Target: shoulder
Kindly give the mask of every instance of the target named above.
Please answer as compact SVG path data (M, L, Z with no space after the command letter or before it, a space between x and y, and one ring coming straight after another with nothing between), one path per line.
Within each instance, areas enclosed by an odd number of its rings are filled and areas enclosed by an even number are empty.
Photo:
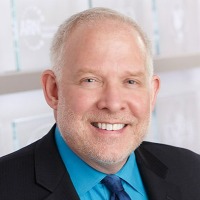
M25 161L29 160L34 160L35 153L37 148L37 145L41 143L42 144L40 145L45 147L40 148L40 152L38 153L41 153L41 151L46 151L45 146L46 143L51 145L54 141L54 132L55 126L53 126L51 130L50 130L48 134L47 134L42 138L35 142L25 147L10 154L4 156L0 158L0 170L3 165L9 165L9 164L13 165L13 163L20 163L23 161L25 162ZM26 165L30 165L30 162L28 162L24 164ZM19 165L21 164L17 164Z
M34 163L34 154L35 144L37 143L34 143L30 145L13 153L7 155L0 158L0 183L3 181L7 182L11 181L12 178L14 182L14 177L22 177L26 174L34 173L34 167L33 169Z
M192 168L190 169L200 168L200 155L190 150L183 148L172 146L164 144L161 144L149 142L143 142L140 147L145 149L152 153L155 156L164 163L166 163L166 165L171 167L175 169L176 167L179 168L186 169Z
M14 198L15 195L17 199L20 196L21 199L23 199L26 192L22 193L23 188L24 190L28 191L27 188L33 188L34 186L34 179L29 177L34 177L34 155L35 143L33 144L1 158L0 159L0 199L9 199ZM10 189L12 190L8 190L8 188Z
M173 146L165 144L159 143L157 143L149 142L146 141L141 144L141 147L149 150L158 154L162 153L160 152L164 153L164 152L168 154L174 154L175 152L175 155L178 154L191 155L199 157L199 154L196 153L188 149L180 147Z
M3 164L7 164L15 162L17 160L22 160L26 159L25 160L33 156L34 152L35 146L36 143L34 143L21 149L9 154L4 156L0 158L0 168Z
M145 165L148 169L152 170L153 169L155 173L164 178L165 182L177 186L180 190L184 198L182 199L197 199L200 193L199 191L200 183L200 155L187 149L172 146L168 145L148 142L143 142L140 146L136 151L136 153L141 160L143 160L143 165ZM163 170L165 172L163 177Z
M35 167L36 163L35 162L35 152L37 148L36 146L40 142L38 141L34 143L15 152L0 158L0 199L4 200L19 199L27 199L34 200L46 195L50 193L49 192L41 187L37 186L35 172L36 174ZM34 194L31 197L30 194Z
M50 185L57 184L57 180L63 175L64 168L59 156L55 143L54 138L54 127L49 132L49 133L39 140L26 147L23 148L15 152L0 158L0 199L6 200L17 199L30 199L28 200L44 199L45 196L49 195L49 190L43 182L44 181L48 182ZM53 175L52 172L56 172Z

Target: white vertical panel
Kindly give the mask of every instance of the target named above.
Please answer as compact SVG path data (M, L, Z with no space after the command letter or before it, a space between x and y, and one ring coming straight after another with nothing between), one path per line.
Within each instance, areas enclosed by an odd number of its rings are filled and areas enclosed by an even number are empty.
M162 73L160 73L161 81L161 88L160 93L157 100L156 109L156 118L157 128L158 132L155 139L156 141L182 147L185 147L200 153L200 147L199 143L200 139L200 93L199 89L200 87L200 68L195 68L193 69Z
M32 116L30 112L30 116L26 117L20 118L19 117L12 120L11 124L12 128L12 132L14 145L14 150L17 150L21 148L30 144L39 139L43 136L48 133L50 129L55 122L53 115L52 111L51 113L47 113L43 114L40 113L37 115Z
M143 29L151 40L153 40L153 18L152 5L152 1L150 0L100 0L102 1L96 0L92 0L92 6L95 7L105 7L113 9L118 11L124 14L129 16L135 20Z
M19 66L20 70L34 70L43 69L49 67L50 63L49 58L49 49L52 38L59 25L67 18L74 13L88 8L88 0L80 0L76 1L70 0L50 0L46 1L34 0L15 0L16 19L17 27L17 31L19 54Z
M200 29L199 24L200 26L199 17L199 0L175 0L171 1L165 0L157 0L157 16L160 39L160 54L163 56L169 56L177 54L184 54L198 52L200 51Z
M13 43L14 42L12 32L12 22L11 17L12 13L11 8L10 1L6 0L1 0L0 3L0 46L0 73L6 72L9 71L15 71L15 59Z
M0 156L6 154L15 150L17 146L15 144L16 141L19 140L19 147L21 147L28 143L28 140L32 138L36 138L38 134L36 130L40 128L43 130L42 127L51 127L50 122L53 126L54 119L52 113L53 112L47 104L44 98L43 94L41 90L37 90L35 91L25 92L9 94L5 95L0 95L0 125L1 123L0 130ZM33 136L35 130L37 135ZM15 124L15 130L14 128L13 124ZM45 133L41 132L41 135ZM24 135L24 141L23 137ZM43 117L46 116L48 117Z

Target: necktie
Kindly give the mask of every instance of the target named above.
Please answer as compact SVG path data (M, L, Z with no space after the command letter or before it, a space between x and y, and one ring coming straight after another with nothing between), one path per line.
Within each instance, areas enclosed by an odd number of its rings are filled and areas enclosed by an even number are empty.
M114 175L107 175L102 181L103 184L109 189L111 193L111 197L110 200L131 200L131 199L127 193L125 191L122 185L121 180L118 176Z

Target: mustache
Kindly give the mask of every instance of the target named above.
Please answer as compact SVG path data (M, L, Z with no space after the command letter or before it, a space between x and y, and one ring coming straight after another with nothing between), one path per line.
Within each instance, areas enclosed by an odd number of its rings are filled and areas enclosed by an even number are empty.
M86 113L82 116L78 116L69 106L65 105L60 105L59 108L59 112L62 113L63 117L67 115L72 121L77 119L77 117L85 121L94 122L106 122L115 123L132 124L137 124L138 122L138 121L137 117L133 116L135 115L129 111L123 111L115 113L111 113L105 110L91 110Z
M92 112L88 113L84 116L84 120L92 122L101 122L101 123L105 122L116 123L131 124L136 123L138 120L133 115L128 112L118 113L114 114L103 112L97 111L99 112Z

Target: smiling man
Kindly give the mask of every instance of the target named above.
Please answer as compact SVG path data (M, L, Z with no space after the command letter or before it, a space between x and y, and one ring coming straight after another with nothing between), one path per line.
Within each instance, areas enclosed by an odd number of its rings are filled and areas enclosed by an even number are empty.
M58 127L64 139L68 145L73 151L90 165L99 170L108 173L116 173L125 163L131 152L135 150L142 141L149 125L150 117L154 102L155 97L159 86L159 79L148 72L147 68L153 65L146 60L145 54L149 54L146 49L144 42L146 42L132 26L121 19L121 21L113 19L114 18L111 13L109 17L102 17L102 19L93 19L93 21L86 20L73 28L73 30L65 40L62 48L65 49L63 53L63 62L62 66L55 62L53 71L49 70L43 73L43 82L45 94L48 104L54 109ZM55 44L60 43L56 37ZM62 26L60 32L64 32ZM102 11L102 15L106 11ZM61 68L59 72L57 68ZM58 73L61 73L60 77Z
M52 129L45 137L24 149L5 157L0 160L0 199L4 200L19 199L37 200L41 199L52 200L66 199L70 200L81 199L86 200L90 199L101 200L128 200L132 199L143 200L196 200L200 198L200 173L196 171L200 166L200 159L198 155L187 150L143 141L150 125L151 117L160 83L159 77L153 74L153 64L150 45L148 39L140 28L133 20L114 11L103 8L94 8L74 15L60 26L54 38L51 49L52 68L43 72L42 79L44 94L47 102L54 112L56 123ZM8 191L9 186L12 190Z

